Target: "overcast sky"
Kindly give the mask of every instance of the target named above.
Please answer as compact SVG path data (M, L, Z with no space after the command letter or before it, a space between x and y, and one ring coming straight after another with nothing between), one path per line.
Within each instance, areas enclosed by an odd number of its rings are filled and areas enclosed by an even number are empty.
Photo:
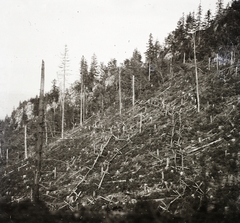
M156 41L157 38L162 44L164 39L171 31L175 29L177 22L182 15L197 10L200 0L82 0L0 0L0 115L0 119L4 118L6 114L11 115L13 108L18 106L20 100L26 100L39 94L41 63L42 58L45 62L45 91L50 90L52 80L57 78L57 72L60 72L59 66L61 63L61 53L63 53L65 44L68 46L70 63L71 74L75 79L79 78L79 63L83 54L90 65L91 60L91 56L95 53L99 62L107 63L111 58L117 59L118 64L123 62L125 58L130 58L134 49L137 48L143 56L150 32ZM215 11L216 0L201 0L204 15L209 8Z

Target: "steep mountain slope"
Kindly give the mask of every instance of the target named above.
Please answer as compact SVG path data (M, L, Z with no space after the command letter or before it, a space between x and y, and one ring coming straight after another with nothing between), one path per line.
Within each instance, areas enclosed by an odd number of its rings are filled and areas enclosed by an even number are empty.
M40 197L52 211L67 211L92 210L125 214L133 210L145 213L145 206L141 207L142 202L152 207L157 212L182 217L188 222L197 222L190 218L196 214L216 213L229 217L236 213L240 213L240 135L240 113L239 32L239 1L234 1L230 7L208 24L208 28L202 29L196 41L197 62L200 102L200 112L198 112L196 98L195 67L193 61L193 38L181 24L168 38L168 43L163 51L157 51L159 55L147 64L141 63L141 55L135 50L135 57L125 61L121 71L123 108L120 116L118 90L119 70L114 59L109 67L104 67L106 81L98 82L93 91L86 90L87 114L92 116L83 122L83 128L75 124L80 122L80 93L81 84L72 89L74 96L68 90L66 103L67 107L65 124L67 131L64 139L59 138L61 121L61 105L58 99L60 90L54 85L52 91L46 94L46 130L48 142L44 147L42 165L42 176L40 182ZM0 123L1 132L0 171L0 213L2 198L11 203L32 199L32 191L36 164L34 147L37 133L38 97L22 103L13 113L11 117ZM28 158L23 160L24 146L24 123L29 127L28 144ZM131 107L132 81L133 74L136 78L136 95L139 100ZM194 25L194 20L188 21L189 25ZM150 52L156 53L154 48Z
M146 200L154 203L158 209L182 215L190 215L195 211L205 206L210 210L216 208L219 203L224 202L223 208L232 204L217 195L225 187L239 184L239 134L240 130L239 99L239 74L237 77L231 67L227 67L229 74L225 73L224 77L215 74L215 70L202 72L199 76L201 111L197 113L192 70L187 66L175 66L175 72L148 100L138 101L134 107L124 110L121 117L115 109L106 111L104 115L94 116L87 120L82 128L78 127L68 132L64 140L60 139L45 148L43 157L41 187L41 198L53 210L68 208L72 210L78 210L82 205L98 209L114 208L118 207L125 211L134 206L137 201ZM0 182L1 194L9 194L13 201L31 198L31 190L34 174L34 161L30 158L17 164L6 168L5 173ZM237 201L238 197L233 197L234 201ZM201 65L202 71L205 65Z

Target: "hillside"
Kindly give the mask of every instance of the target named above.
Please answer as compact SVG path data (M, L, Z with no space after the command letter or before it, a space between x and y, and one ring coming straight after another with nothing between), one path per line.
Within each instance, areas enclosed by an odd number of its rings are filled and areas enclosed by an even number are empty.
M68 132L64 140L60 139L45 148L43 160L41 186L41 199L45 201L53 211L66 207L76 211L81 206L91 206L97 208L112 208L118 206L124 210L136 203L139 199L156 202L159 208L177 214L200 208L206 198L208 209L221 202L227 202L227 200L221 201L217 194L226 185L231 186L239 182L239 121L239 111L238 96L236 92L239 82L239 76L231 75L222 80L212 72L201 73L199 77L202 111L197 114L193 85L187 80L191 72L186 72L186 67L177 67L178 71L170 80L164 83L161 87L152 97L145 101L138 101L133 108L125 110L121 116L119 114L113 115L113 111L109 111L103 116L94 116L85 121L83 128L78 127ZM31 185L33 177L33 162L31 158L6 168L1 181L1 193L11 195L13 200L20 200L31 197ZM214 91L221 88L219 96ZM231 204L225 203L226 206Z
M193 216L197 213L222 215L229 219L240 212L240 96L239 51L237 22L228 26L230 13L234 12L234 22L239 20L240 8L237 0L212 22L208 27L202 31L197 43L197 59L195 65L192 52L188 51L186 41L192 42L188 39L174 48L167 45L152 64L142 64L140 55L135 50L132 58L126 60L121 68L123 107L119 113L119 71L114 60L105 68L103 80L95 83L88 83L88 87L84 88L86 92L86 111L82 126L78 123L81 118L79 111L79 94L82 84L77 83L66 93L66 118L65 125L67 130L63 139L60 135L61 103L57 100L61 95L54 82L52 91L47 93L45 99L46 134L42 160L42 174L40 182L40 198L51 211L68 211L77 212L85 208L94 212L109 212L123 216L139 207L145 202L156 212L185 219L189 222L195 222ZM36 167L35 160L36 126L38 97L20 103L20 107L2 123L3 132L0 170L0 199L7 199L12 203L28 200L32 200L32 193L34 174ZM28 137L28 156L23 159L24 125L30 129ZM131 99L131 80L133 73L136 79L136 100L133 107ZM211 34L217 38L224 36L220 42L211 43L209 36L212 30L218 30L218 35ZM168 44L179 36L179 26L173 33L176 37L168 36ZM195 73L197 69L198 75L199 113L197 99ZM186 44L186 53L182 54L182 44ZM200 43L208 38L205 46ZM225 27L229 28L229 32L225 35ZM232 47L227 43L231 39ZM188 50L193 50L191 43ZM152 43L149 39L149 50ZM215 55L212 59L209 54Z

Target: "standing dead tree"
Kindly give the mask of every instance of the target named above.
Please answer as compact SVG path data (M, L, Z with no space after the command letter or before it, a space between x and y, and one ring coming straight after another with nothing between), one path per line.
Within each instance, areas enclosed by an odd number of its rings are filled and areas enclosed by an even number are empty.
M197 111L200 112L200 104L199 91L198 76L197 60L196 57L196 50L195 35L196 35L194 32L193 36L194 52L194 59L195 71L196 85L196 89L197 105Z
M192 34L193 47L194 59L195 74L196 90L197 108L197 111L199 114L200 110L200 104L199 89L198 73L197 61L196 54L196 31L193 30L188 33L191 34Z
M29 158L28 157L27 146L27 124L25 124L24 127L24 149L25 159Z
M67 45L65 45L65 49L63 54L62 57L62 62L60 66L59 67L62 71L61 70L62 82L61 100L62 117L61 124L61 138L64 139L64 134L65 116L65 99L66 81L66 76L68 73L67 74L69 64L68 51Z
M135 77L136 76L132 75L132 104L134 108L135 102Z
M43 146L44 130L44 74L45 67L44 69L44 61L42 61L41 75L40 94L39 108L38 121L38 128L37 126L38 132L36 148L36 166L34 182L33 195L33 200L36 202L40 201L39 200L39 184L41 175L41 171L42 151Z
M119 68L119 112L121 117L122 111L122 100L121 85L121 68Z
M81 79L80 77L81 82L81 86L80 99L80 125L82 128L83 124L83 115L84 111L83 106L84 103L83 102L84 98L83 93L84 84L83 81L83 75L80 71Z

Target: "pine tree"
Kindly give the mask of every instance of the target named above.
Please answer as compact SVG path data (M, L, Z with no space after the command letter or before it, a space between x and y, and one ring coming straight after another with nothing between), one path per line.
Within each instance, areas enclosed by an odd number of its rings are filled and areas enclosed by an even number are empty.
M189 13L186 18L185 28L186 38L187 39L188 39L186 46L186 47L188 54L188 58L191 59L192 59L194 55L191 53L193 52L192 49L192 44L190 40L192 39L192 33L195 33L196 31L196 25L195 14L193 13Z
M198 40L197 43L199 45L201 44L200 40L201 42L201 34L200 30L202 29L202 9L201 2L198 7L197 17L196 19L196 23L197 39Z
M153 53L154 57L154 61L155 63L160 54L161 50L161 46L158 40L156 40L154 44L154 55Z
M146 62L148 63L149 75L149 82L151 79L151 69L154 63L155 54L155 50L154 46L152 33L150 33L148 42L147 49L145 53L146 57Z
M176 40L176 45L177 45L179 50L181 54L181 58L178 59L181 59L185 64L185 59L187 50L186 45L186 41L185 26L185 22L184 13L183 15L179 20L177 23L177 27L174 33L174 37Z
M132 72L135 77L135 92L137 96L140 92L141 87L142 89L142 83L144 79L142 69L142 63L143 65L142 58L141 54L136 48L133 52L132 56L130 60L130 61Z
M152 33L150 33L148 42L147 49L145 53L146 57L146 61L151 64L152 62L153 64L154 58L154 46Z
M196 28L196 24L195 13L193 12L191 13L189 13L186 18L185 28L186 32L187 33L188 33L194 30L195 32Z
M46 113L45 119L46 123L46 129L48 124L48 126L51 132L52 137L54 137L56 133L56 131L60 131L60 129L57 129L57 123L61 122L61 121L57 119L57 114L58 103L60 95L60 91L58 86L57 85L57 81L54 79L52 82L52 86L50 92L45 95L46 99L46 103L47 103L46 107L49 108ZM34 107L35 109L35 106Z
M85 116L85 110L86 106L85 101L85 88L86 84L87 86L89 85L88 74L88 67L87 62L84 56L82 56L80 63L80 80L81 86L80 91L80 124L82 127Z
M94 53L91 59L91 62L89 74L88 81L89 82L88 85L89 91L93 92L92 91L92 88L93 90L95 80L98 75L98 67L97 58L95 54Z
M205 30L210 27L210 26L212 22L212 13L210 9L209 10L208 9L204 18L203 26Z
M107 67L108 69L108 78L114 80L114 82L108 86L106 90L107 90L107 94L106 98L109 98L108 105L115 103L116 99L117 96L118 98L118 90L119 84L118 82L119 70L117 66L117 60L115 59L111 59L108 63Z
M57 102L58 102L59 98L59 92L60 94L59 89L59 87L57 85L57 81L55 78L52 82L52 86L49 94L49 101L50 103Z
M222 16L223 10L224 1L222 0L218 0L216 4L216 17L220 16L221 14Z
M88 65L86 60L84 56L82 56L80 63L80 82L84 84L84 85L88 85Z
M198 9L196 21L197 25L196 23L197 29L197 31L200 31L202 27L202 7L201 2L198 7Z
M29 158L28 157L27 148L27 129L28 117L26 113L26 111L23 107L22 110L22 122L24 129L24 149L25 159Z
M132 71L136 78L140 80L141 78L141 73L142 65L143 63L141 59L142 59L142 57L140 53L136 48L133 52L132 56L129 62L130 62Z

